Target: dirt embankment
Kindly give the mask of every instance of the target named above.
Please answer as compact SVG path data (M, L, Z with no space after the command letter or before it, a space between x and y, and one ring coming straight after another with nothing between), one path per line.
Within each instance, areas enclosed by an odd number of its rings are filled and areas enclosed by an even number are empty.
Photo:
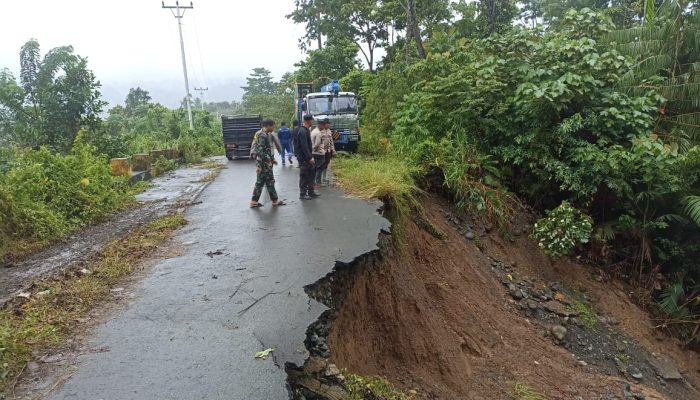
M436 239L410 221L406 227L407 245L401 253L387 248L380 263L357 272L328 338L332 361L353 373L382 376L407 389L417 389L421 397L447 399L512 399L516 384L526 384L550 399L595 399L622 398L697 399L698 393L688 386L700 383L700 364L697 354L679 349L672 339L659 341L647 314L632 304L620 290L612 290L608 283L600 283L589 278L585 268L567 261L553 266L525 236L506 243L495 234L483 234L470 241L459 234L444 216L450 205L433 197L426 206L429 219L447 235L445 240ZM493 271L494 259L513 264L513 274L535 276L539 279L560 282L575 289L585 289L592 308L619 321L615 328L652 352L670 357L686 380L661 385L647 377L649 385L587 364L558 343L543 325L532 321L508 292L501 275Z

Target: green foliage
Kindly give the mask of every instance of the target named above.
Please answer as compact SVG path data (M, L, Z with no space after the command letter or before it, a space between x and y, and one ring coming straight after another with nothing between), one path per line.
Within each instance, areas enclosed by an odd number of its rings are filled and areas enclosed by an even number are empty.
M294 89L294 77L290 73L285 74L279 82L273 82L269 75L269 71L265 70L267 74L264 78L264 83L257 83L244 88L246 91L243 96L243 112L240 114L255 115L261 115L265 118L271 118L278 126L281 121L288 121L293 117L294 109L294 101L293 97ZM253 82L262 79L258 77L260 68L256 68L248 79Z
M685 207L685 211L689 218L699 226L700 226L700 196L689 196L683 199L683 203Z
M161 156L151 164L151 171L153 176L157 176L161 175L166 172L170 171L176 168L177 164L175 160L171 160L164 157L165 156Z
M87 67L87 59L74 54L71 46L58 47L51 50L41 59L40 54L39 43L33 39L23 45L20 54L20 83L5 69L0 74L0 126L5 140L27 146L38 146L47 145L65 153L69 151L80 128L98 128L100 112L105 103L100 99L99 83L93 73Z
M130 116L146 112L151 99L150 95L147 91L138 87L136 88L131 88L128 93L125 102L124 110L125 114Z
M276 86L274 82L272 81L271 72L265 68L261 67L253 68L253 72L246 78L247 86L241 88L249 95L265 94L274 94ZM245 100L245 94L244 96L244 102Z
M88 145L76 144L70 154L64 156L56 153L47 148L37 150L15 149L8 171L0 176L0 244L0 257L14 249L14 245L29 241L42 242L58 237L95 221L120 207L131 198L126 191L127 183L122 179L112 177L106 158L97 155L95 149Z
M513 213L516 203L515 199L500 184L501 175L497 163L492 157L478 153L475 147L469 143L467 135L459 131L442 139L436 148L435 166L442 170L446 185L454 196L457 204L460 208L483 213L491 220L497 222L499 226L504 227L508 225Z
M326 80L338 79L345 76L358 68L360 64L357 58L357 48L353 42L341 37L339 38L331 38L322 49L318 49L309 51L306 59L296 64L297 69L294 75L294 79L298 82L317 82L319 86L326 84ZM349 91L344 86L342 91Z
M513 387L514 395L517 400L544 400L545 397L526 384L519 382L514 382Z
M366 199L378 199L384 201L386 214L392 223L394 233L393 237L400 245L404 239L401 234L404 220L410 213L412 209L420 208L415 195L419 192L415 179L420 169L398 158L388 157L371 158L359 156L334 158L333 165L334 172L340 186L344 188L350 194Z
M369 377L357 375L349 375L345 384L346 389L348 392L347 400L387 399L385 400L410 400L415 398L418 393L414 390L410 390L406 393L397 389L389 382L385 379L378 377Z
M697 317L700 312L700 285L686 272L682 272L675 275L670 283L661 293L660 299L657 303L657 307L665 317L666 325L667 328L685 337L689 338L689 342L700 338L700 332L697 327L697 325L692 322L697 321Z
M662 2L657 11L653 1L645 1L645 23L636 25L626 29L611 31L605 39L621 52L629 56L634 62L621 77L619 85L633 94L653 88L665 98L661 103L661 114L656 126L657 131L665 135L688 135L697 142L700 138L700 87L698 83L700 68L700 17L697 2L685 0L668 0Z
M534 225L532 236L547 255L551 257L558 257L570 254L577 245L588 243L591 235L593 222L591 218L573 207L567 202L563 202L560 206L547 212L547 216L537 221Z
M572 300L570 306L568 306L569 309L578 313L577 317L583 324L590 329L595 329L598 323L598 320L593 310L589 304L576 300Z

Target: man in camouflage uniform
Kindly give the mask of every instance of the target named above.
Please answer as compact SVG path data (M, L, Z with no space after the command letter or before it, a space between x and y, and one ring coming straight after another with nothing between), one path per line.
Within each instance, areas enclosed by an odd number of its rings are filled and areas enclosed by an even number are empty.
M255 134L255 139L251 153L254 157L256 161L256 167L257 177L250 205L251 208L256 208L264 205L258 202L262 193L263 186L267 187L268 192L274 206L279 206L287 204L283 201L279 200L275 187L275 182L273 172L273 165L277 164L276 160L274 159L271 136L274 135L274 121L267 119L262 122L262 129Z

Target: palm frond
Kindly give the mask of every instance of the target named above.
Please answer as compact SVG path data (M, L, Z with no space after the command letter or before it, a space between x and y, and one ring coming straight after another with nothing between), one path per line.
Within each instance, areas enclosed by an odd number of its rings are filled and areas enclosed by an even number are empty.
M665 40L659 39L655 40L635 41L618 44L615 47L619 52L636 58L644 54L659 54L667 43Z
M684 206L684 210L688 217L696 223L700 228L700 196L687 196L681 201Z
M659 27L638 26L632 28L616 30L607 33L604 40L607 42L620 44L646 40L665 40L667 35L667 30Z
M619 86L624 87L633 86L645 78L659 74L660 71L667 69L672 62L672 57L667 54L658 54L660 55L648 56L637 63L624 74L620 79Z
M693 99L695 100L700 99L700 83L684 83L686 84L664 85L660 86L658 89L661 95L667 99L672 101L677 100L682 100Z
M655 0L645 0L644 9L644 18L645 22L648 26L652 26L655 19Z

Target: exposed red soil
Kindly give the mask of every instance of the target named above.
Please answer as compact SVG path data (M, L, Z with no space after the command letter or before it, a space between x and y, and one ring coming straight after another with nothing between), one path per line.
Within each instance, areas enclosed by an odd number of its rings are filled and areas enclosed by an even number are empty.
M456 399L492 399L511 398L515 382L527 384L550 399L600 399L620 390L622 380L581 367L568 351L554 344L517 312L498 279L491 271L487 255L517 262L519 266L530 266L535 273L541 273L576 288L586 286L596 308L619 319L623 330L638 330L632 336L651 349L671 356L681 371L698 379L698 360L678 349L673 341L657 342L647 315L625 298L619 299L607 284L590 283L583 267L570 263L563 263L550 271L549 262L526 237L506 245L497 235L481 238L483 253L475 245L456 234L448 225L441 209L449 206L434 197L426 206L428 217L447 236L442 242L409 221L404 230L409 241L401 253L389 249L378 267L364 269L358 275L342 306L329 338L332 357L336 364L352 373L383 376L405 389L414 388L425 398ZM649 399L666 397L649 389L633 385L634 390Z

